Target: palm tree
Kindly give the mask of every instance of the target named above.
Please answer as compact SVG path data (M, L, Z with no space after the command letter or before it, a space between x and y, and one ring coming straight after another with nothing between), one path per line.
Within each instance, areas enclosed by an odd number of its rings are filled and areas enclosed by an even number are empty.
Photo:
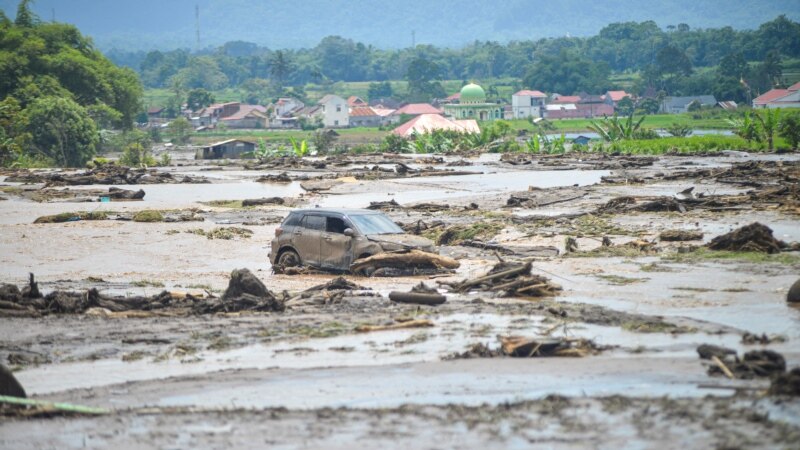
M283 89L285 79L289 76L292 70L292 63L288 55L284 51L278 50L274 54L270 61L269 71L271 76L276 83L279 89Z

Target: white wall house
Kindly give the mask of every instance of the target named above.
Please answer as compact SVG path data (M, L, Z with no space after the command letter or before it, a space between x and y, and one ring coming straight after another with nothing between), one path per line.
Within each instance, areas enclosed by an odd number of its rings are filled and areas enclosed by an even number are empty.
M318 103L321 108L322 121L324 126L328 128L332 128L349 127L349 109L346 100L338 96L329 94L323 97Z
M542 112L544 108L546 99L546 95L540 91L522 90L512 95L512 111L514 119L531 117L538 118L543 116Z

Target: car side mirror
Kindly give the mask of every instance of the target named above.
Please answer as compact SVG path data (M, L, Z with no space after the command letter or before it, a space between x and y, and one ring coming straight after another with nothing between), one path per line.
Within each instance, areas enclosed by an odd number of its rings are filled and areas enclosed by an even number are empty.
M344 235L350 237L354 237L355 235L355 233L353 229L351 228L345 228L343 232Z

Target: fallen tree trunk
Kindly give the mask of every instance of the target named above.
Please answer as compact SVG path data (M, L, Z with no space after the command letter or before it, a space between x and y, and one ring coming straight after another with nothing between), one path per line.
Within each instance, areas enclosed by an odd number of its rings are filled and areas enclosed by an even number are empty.
M436 293L401 292L393 291L389 293L389 299L394 302L401 303L426 305L429 306L436 306L446 302L446 296Z
M425 252L416 249L405 252L400 252L380 253L369 257L356 260L351 264L350 269L353 272L360 272L366 269L373 269L385 267L407 268L412 267L431 267L443 269L455 269L460 267L460 263L452 258L433 253Z

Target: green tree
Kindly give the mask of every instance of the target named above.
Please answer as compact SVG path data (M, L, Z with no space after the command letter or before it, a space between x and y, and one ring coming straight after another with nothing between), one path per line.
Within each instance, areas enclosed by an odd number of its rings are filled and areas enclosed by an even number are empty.
M22 27L31 28L35 26L39 21L38 17L30 10L30 5L34 2L31 0L21 0L19 4L18 3L17 13L15 21L15 25Z
M290 75L293 70L293 64L290 58L286 52L280 50L275 52L270 61L269 71L279 93L282 92L285 85L285 81Z
M556 56L544 55L540 57L530 66L523 79L523 84L528 88L551 92L556 92L567 95L581 91L592 92L605 92L610 86L608 78L610 74L609 66L602 62L594 62L572 51L563 50Z
M781 121L778 129L779 135L788 141L791 148L793 149L797 149L800 142L800 114L795 113L790 115L785 115Z
M621 115L626 116L633 114L634 110L634 104L632 99L628 95L619 101L615 109L616 112Z
M47 97L39 99L30 106L27 113L29 118L28 130L32 137L32 145L37 153L54 161L58 166L78 167L83 165L94 156L99 138L97 128L85 109L70 99Z
M657 99L651 98L645 98L638 103L637 110L645 114L657 114L660 109L660 103Z
M21 155L29 142L31 137L26 131L28 120L26 112L21 107L19 102L13 97L9 96L4 99L0 102L0 165L5 166Z
M766 139L769 151L774 149L774 135L779 126L781 113L781 109L766 109L763 114L758 113L754 114L763 137Z
M197 88L189 91L187 98L187 105L189 109L193 111L197 111L201 109L214 103L215 101L213 94L206 90L201 88Z
M392 97L393 93L392 87L389 81L385 81L381 82L374 82L369 84L368 89L368 98L372 100L380 98L385 98Z
M172 134L174 143L185 144L189 142L193 129L191 123L184 117L178 117L170 122L167 127L170 134Z
M446 95L440 81L442 77L442 71L439 65L423 57L416 57L408 66L405 77L408 83L408 98L412 101L428 101L434 98L444 98Z

